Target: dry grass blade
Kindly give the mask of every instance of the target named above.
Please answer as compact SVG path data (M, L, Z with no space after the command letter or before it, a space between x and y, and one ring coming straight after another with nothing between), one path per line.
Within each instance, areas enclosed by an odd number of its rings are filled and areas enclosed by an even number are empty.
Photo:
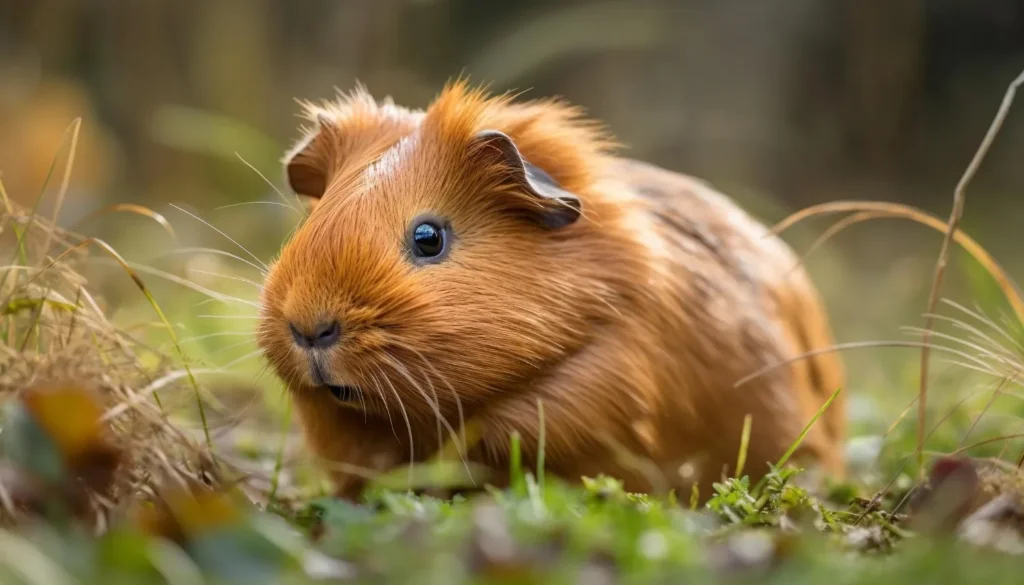
M213 457L210 448L168 419L167 414L142 388L151 387L178 359L148 346L108 320L75 267L89 257L84 248L96 245L115 260L121 257L102 241L81 238L50 224L47 219L25 211L11 201L9 215L0 205L0 222L12 222L19 227L0 238L0 255L24 246L34 262L0 266L0 280L5 282L0 293L0 326L6 330L0 345L0 401L19 400L25 392L41 386L71 384L96 392L105 414L101 422L125 453L124 464L116 468L110 494L95 494L95 529L102 532L110 524L108 515L122 508L125 501L151 496L160 478L220 482L219 471L227 468ZM34 264L45 241L64 246L64 253L36 268ZM22 508L10 509L11 495L0 489L0 511L7 520L22 515ZM25 330L33 329L37 341L18 352ZM136 273L125 269L145 296L156 305ZM169 390L185 390L188 373L183 373L180 383L165 382ZM159 324L173 333L165 319ZM153 311L162 316L159 305Z
M976 359L984 362L987 359L994 360L998 365L1007 366L1011 369L1020 369L1016 360L1000 354L972 341L960 338L954 335L932 331L931 335L940 339L959 345L977 352ZM901 328L905 331L921 335L925 333L925 328L908 326ZM990 368L994 372L1001 371L994 366Z
M829 240L845 229L855 224L874 219L885 217L885 215L880 213L868 211L863 211L844 218L831 226L816 239L801 256L798 262L792 267L791 272L795 271L804 263L811 254L823 245Z
M37 219L38 209L57 163L56 157L51 162L44 181L42 191L36 199L28 217L24 220L22 229L14 229L17 239L9 264L14 264L20 257L20 263L27 266L29 262L28 252L25 245L25 240L34 229L43 231L46 239L45 247L40 245L40 259L45 259L56 228L45 225ZM4 225L19 223L15 214L15 208L4 187L2 193L6 214ZM10 272L6 271L0 279L0 290L3 290L9 276ZM62 141L75 126L74 123L67 128L62 136ZM4 186L0 182L0 187Z
M972 310L954 301L947 299L943 299L944 303L965 314L991 329L1011 344L1018 355L1024 355L1024 346L1019 339L1014 337L1006 327L1002 327L990 318L979 308ZM1019 334L1020 326L1024 324L1024 318L1017 321L1016 327Z
M3 204L5 213L9 215L13 215L13 210L12 203L2 179L2 176L0 176L0 200Z
M763 367L756 371L741 378L734 383L734 387L738 387L771 371L786 366L795 362L819 355L852 349L879 348L889 347L894 348L920 348L925 344L921 342L905 341L867 341L840 344L809 351ZM933 344L932 348L975 362L980 362L980 366L987 367L988 364L967 353L953 348L942 346L937 346Z
M982 142L955 189L953 206L937 261L927 307L927 313L934 313L937 305L943 278L949 255L949 248L963 213L966 189L980 167L997 135L1000 131L1014 99L1017 88L1024 82L1024 70L1008 87L1001 104ZM918 432L918 476L924 477L924 438L927 400L929 353L928 341L930 332L934 325L934 319L926 319L925 330L923 337L924 346L921 353L920 384L918 410L919 415Z
M179 342L174 329L150 291L136 272L118 252L105 242L96 238L88 238L75 246L70 248L58 256L45 268L28 280L30 281L73 252L92 244L97 246L113 258L129 276L154 310L159 320L165 327L180 358L194 393L206 441L211 457L214 457L212 440L210 436L206 414L198 384L188 364L188 360Z
M992 394L992 395L978 415L973 420L971 425L966 432L959 443L958 447L962 447L968 438L974 431L984 415L991 409L997 399L1002 395L1003 389L1010 381L1007 377L1001 380L1000 380Z
M76 155L78 140L80 133L82 118L76 118L71 125L71 140L67 163L66 163L62 180L50 221L51 225L56 225L57 219L69 186L70 177ZM43 259L49 251L53 235L53 229L47 233L47 238L41 249L42 255Z
M837 201L807 207L789 216L772 227L771 232L777 234L804 220L820 215L850 212L859 212L835 224L812 244L812 249L805 253L804 258L812 251L825 243L826 237L833 237L841 230L864 221L887 218L907 219L944 233L949 225L939 218L914 207L895 203L872 201ZM954 232L953 240L967 251L995 280L1021 322L1024 322L1024 296L1014 280L986 250L966 233L958 229Z
M177 236L173 228L165 217L161 214L147 207L141 205L129 203L117 203L97 210L89 214L80 220L75 225L71 227L71 231L76 231L82 226L97 218L110 213L118 212L135 214L151 219L160 225L168 234L173 240L177 241Z
M1024 321L1024 304L1017 286L984 250L972 240L960 232L958 228L963 212L966 188L975 176L1002 127L1014 100L1017 89L1024 83L1024 71L1009 84L998 110L977 150L954 190L953 205L949 218L941 228L944 235L936 263L928 300L922 343L919 379L917 447L918 457L918 475L923 478L924 470L923 448L927 411L928 376L931 343L929 343L935 319L934 315L949 258L951 243L955 241L965 247L997 281L1012 306L1019 320ZM937 229L936 218L912 208L890 203L862 202L839 202L811 207L789 216L772 229L772 233L778 233L805 218L820 214L847 211L860 212L853 218L847 218L828 232L828 238L852 224L888 215L908 218ZM821 237L814 247L822 244Z
M1024 437L1024 433L1013 433L983 440L961 447L952 452L950 455L954 456L971 450L972 449L994 443L1002 442L1018 438Z
M986 334L978 328L967 323L960 319L940 314L933 314L935 319L952 324L954 328L968 333L970 338L979 344L987 344L988 350L997 355L1002 359L1017 364L1020 360L1020 354L1005 346L991 336Z

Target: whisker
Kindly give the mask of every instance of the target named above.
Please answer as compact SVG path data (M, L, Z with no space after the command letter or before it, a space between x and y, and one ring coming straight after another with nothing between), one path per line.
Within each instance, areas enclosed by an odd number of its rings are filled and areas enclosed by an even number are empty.
M196 309L219 301L215 299L203 299L198 301L191 306Z
M368 415L366 402L365 397L365 393L362 391L358 391L357 394L359 398L361 408L363 412L364 416L364 424L366 424L368 420Z
M252 392L246 403L235 411L230 414L219 413L226 417L219 427L221 435L242 424L248 413L256 403L260 393L259 390Z
M180 339L178 343L183 344L218 337L226 337L249 336L253 333L249 331L233 331L231 332L219 332L184 338Z
M246 339L244 341L232 344L219 348L212 353L213 356L219 355L226 351L253 343L255 342L251 339Z
M290 204L286 196L261 172L253 165L244 159L240 154L236 152L236 157L254 172L276 193L280 196L285 206L291 209L301 216L306 216L305 211L301 204L298 195L296 195L296 201L299 205L298 210Z
M230 275L197 269L190 269L190 271L198 274L202 274L245 283L253 286L262 291L264 286L252 280L242 277Z
M435 417L438 445L443 444L442 416L440 413L440 404L436 393L431 382L430 387L435 402L431 403L429 398L422 389L418 382L411 376L411 372L395 359L389 358L392 368L397 370L401 368L400 374L405 377L419 394L423 397L425 402L430 406L434 413Z
M130 261L124 261L127 265L136 271L148 274L172 282L209 297L224 302L234 302L251 306L258 309L260 305L252 301L228 295L214 291L173 274L138 263ZM116 264L116 261L105 258L96 258L97 262Z
M360 403L360 408L364 416L364 425L368 420L368 413L366 399L366 392L370 389L364 388L361 384L356 392L356 394ZM358 379L362 379L366 376L360 375Z
M467 471L471 475L464 451L464 445L461 445L456 433L444 416L440 412L439 403L430 403L430 399L417 383L405 367L398 361L391 358L387 361L395 368L400 368L399 373L403 375L424 399L434 412L435 418L439 425L438 434L438 448L440 449L443 445L443 438L440 431L440 425L443 425L448 431L455 444L461 460ZM435 391L434 396L436 402L437 396ZM431 388L433 391L433 386L431 383Z
M258 349L253 351L227 363L219 367L226 370L238 364L253 358L261 355L262 351Z
M214 210L217 211L251 205L268 205L282 207L290 210L294 212L297 210L293 207L280 202L274 201L256 200L258 201L250 201L231 204L215 207Z
M379 396L388 418L394 437L399 440L390 410L383 389L382 385L374 372L368 372L374 384L378 395Z
M256 264L237 255L220 249L204 247L181 247L157 256L157 258L162 257L166 257L194 253L201 253L225 256L239 261L257 270L261 275L266 276L268 271Z
M190 373L184 369L171 372L152 382L145 387L132 393L131 397L126 400L122 401L105 411L101 418L101 422L107 422L119 416L128 410L133 408L138 404L148 400L149 396L177 380L186 377ZM213 374L224 373L217 369L192 369L191 374L195 376L207 374Z
M392 393L395 397L407 426L409 442L410 442L410 452L408 474L409 485L411 486L414 471L415 455L414 438L409 417L399 394L394 386L386 376L382 376L389 387Z
M263 267L263 269L269 271L269 267L250 251L224 232L205 220L174 204L171 204L171 206L201 222L215 231L227 239L248 255Z
M402 348L417 355L439 380L445 384L451 393L456 404L458 414L461 440L464 448L466 445L465 421L463 408L459 394L445 377L441 375L419 350L408 346L403 345Z

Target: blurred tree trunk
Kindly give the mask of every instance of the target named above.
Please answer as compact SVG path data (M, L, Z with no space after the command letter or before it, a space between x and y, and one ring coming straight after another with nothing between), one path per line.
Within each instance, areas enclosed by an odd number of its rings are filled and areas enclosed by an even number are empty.
M190 77L203 107L218 113L230 113L232 117L258 128L264 127L269 112L270 74L276 70L275 48L269 43L269 20L273 16L268 0L218 0L195 3L196 19L188 48Z
M847 51L846 67L849 95L846 130L852 141L853 152L866 163L881 171L892 170L899 161L921 98L923 73L925 20L924 0L845 0Z
M97 87L101 88L110 122L115 127L131 163L127 169L127 188L132 189L153 189L146 195L164 200L173 199L193 189L197 184L189 182L188 161L178 153L154 146L150 132L155 106L166 103L180 103L190 85L184 80L178 39L185 37L183 30L192 16L180 6L130 0L113 0L102 5L96 23L100 30L96 34L96 65Z

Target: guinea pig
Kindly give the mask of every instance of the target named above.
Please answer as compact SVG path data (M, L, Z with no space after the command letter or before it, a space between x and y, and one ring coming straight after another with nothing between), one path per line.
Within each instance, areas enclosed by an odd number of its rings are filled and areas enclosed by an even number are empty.
M708 487L736 465L746 415L752 417L744 473L758 479L787 451L824 403L845 381L822 299L790 248L726 197L697 179L616 155L617 147L605 128L562 100L517 101L457 82L449 83L424 111L375 100L362 86L333 102L303 106L312 126L284 159L288 184L297 194L312 198L311 211L270 267L262 295L257 339L268 362L289 388L309 449L326 465L341 497L358 498L369 475L430 459L453 437L465 461L498 470L489 484L507 484L511 433L519 432L523 462L535 462L542 433L546 471L569 481L605 473L635 492ZM844 474L845 405L842 392L799 445L796 456L836 475ZM463 440L464 421L472 421L479 434L471 445Z

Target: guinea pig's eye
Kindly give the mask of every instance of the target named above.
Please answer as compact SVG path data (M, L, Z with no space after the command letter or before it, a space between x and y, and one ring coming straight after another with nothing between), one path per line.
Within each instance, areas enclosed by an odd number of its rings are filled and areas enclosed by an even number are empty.
M415 227L413 238L414 244L418 255L425 257L430 257L437 256L443 250L444 242L444 238L442 230L435 226L429 223L421 223Z
M409 237L409 247L414 259L420 262L431 263L439 262L447 255L450 237L450 228L447 222L433 217L420 217L412 222Z

